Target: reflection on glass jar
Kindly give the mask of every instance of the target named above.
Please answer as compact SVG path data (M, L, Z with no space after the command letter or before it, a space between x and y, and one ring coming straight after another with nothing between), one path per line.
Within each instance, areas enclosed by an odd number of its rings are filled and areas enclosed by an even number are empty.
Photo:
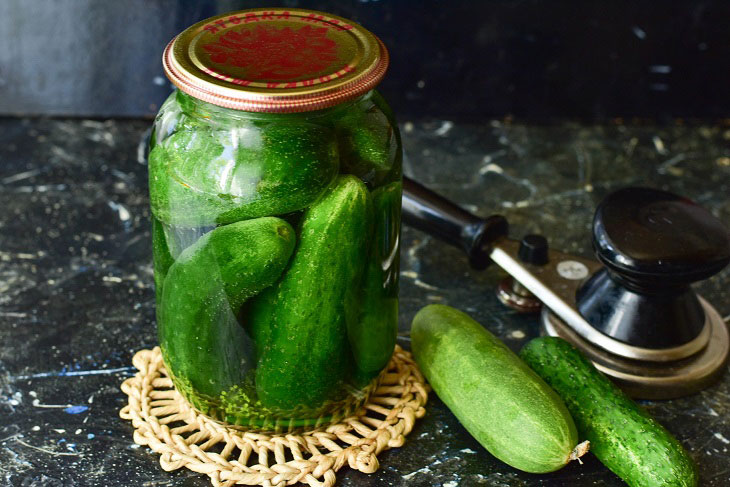
M155 121L149 156L149 175L158 331L165 364L178 390L195 408L217 420L260 430L286 430L323 425L351 413L364 402L392 353L397 330L401 183L401 145L392 112L374 88L387 67L387 52L372 34L344 19L301 10L240 11L204 21L183 32L168 47L165 57L166 73L179 88L164 103ZM302 48L327 45L324 55L313 49L311 61L281 68L281 59L272 55L271 67L260 53L290 37ZM258 37L258 55L250 56L250 37Z

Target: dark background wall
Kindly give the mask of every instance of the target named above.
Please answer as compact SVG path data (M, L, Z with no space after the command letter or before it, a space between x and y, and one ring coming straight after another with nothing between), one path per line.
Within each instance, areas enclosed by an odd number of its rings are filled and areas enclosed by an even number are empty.
M261 2L234 0L1 0L0 5L0 114L40 114L94 116L152 116L170 89L160 66L161 50L173 35L198 20L227 10L277 5L319 9L348 17L366 26L384 40L392 53L391 70L380 88L401 115L473 118L512 116L533 121L558 118L603 119L622 117L665 119L677 117L725 118L730 115L730 2L721 0L685 1L616 0L550 1L527 0L451 1L328 0Z

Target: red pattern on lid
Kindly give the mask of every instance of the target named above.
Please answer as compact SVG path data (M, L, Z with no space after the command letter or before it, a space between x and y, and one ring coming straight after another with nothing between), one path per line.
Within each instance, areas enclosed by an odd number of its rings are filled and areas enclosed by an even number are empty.
M290 27L277 28L273 26L256 25L252 30L228 31L216 41L202 46L210 55L210 60L216 64L231 65L248 69L248 79L267 80L294 80L307 75L311 76L325 69L337 60L335 41L327 38L327 29L323 27L315 27L307 25L295 30Z

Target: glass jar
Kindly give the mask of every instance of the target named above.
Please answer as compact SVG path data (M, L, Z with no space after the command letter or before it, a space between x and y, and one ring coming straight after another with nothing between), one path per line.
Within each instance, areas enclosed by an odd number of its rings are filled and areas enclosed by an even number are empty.
M361 27L339 17L298 9L256 9L210 18L185 30L168 45L163 59L167 75L178 89L166 100L155 120L149 151L149 179L158 333L165 366L177 389L195 409L217 420L257 430L289 430L321 426L354 412L366 400L393 351L397 329L401 190L401 143L392 112L374 88L385 72L389 56L379 40Z

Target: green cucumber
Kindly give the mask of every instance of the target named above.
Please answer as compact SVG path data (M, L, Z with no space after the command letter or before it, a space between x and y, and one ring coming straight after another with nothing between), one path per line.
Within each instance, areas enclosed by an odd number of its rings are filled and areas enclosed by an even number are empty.
M376 185L385 180L393 167L396 160L399 155L400 140L397 125L374 101L385 104L381 97L373 95L373 99L364 100L350 108L341 118L337 120L335 126L338 139L343 171L357 176Z
M162 295L163 283L169 268L174 262L166 235L162 224L156 218L152 217L152 230L151 228L152 239L153 261L156 302L159 303Z
M357 383L366 383L376 376L389 361L393 352L398 328L398 292L399 244L402 184L395 181L372 192L374 225L361 292L357 305L359 312L355 318L348 320L348 337L355 361Z
M212 128L226 128L221 122L219 111L224 109L194 98L178 90L174 90L163 103L154 121L149 143L150 148L155 147L158 140L165 139L176 132L195 131L210 132ZM247 122L240 120L234 120L237 129Z
M198 241L202 236L216 227L198 227L194 228L176 227L163 224L153 216L152 219L152 239L154 271L154 277L156 301L158 304L162 296L162 290L165 278L169 268L184 249Z
M698 485L698 474L695 464L678 440L593 366L582 354L566 341L553 337L542 337L530 341L520 352L521 358L561 395L576 422L579 433L591 442L591 450L600 461L632 487L692 487Z
M205 234L194 244L183 251L168 269L162 290L162 298L158 304L158 335L168 371L179 384L186 384L181 392L189 394L195 393L215 398L222 392L242 382L246 372L254 366L245 359L251 355L250 342L234 314L244 301L274 283L282 274L295 247L295 233L289 224L279 218L266 217L240 222L217 228Z
M244 127L230 132L209 130L183 131L176 132L154 147L149 156L150 203L154 215L165 224L193 227L215 224L224 224L269 215L281 215L303 209L319 197L337 175L339 164L336 139L329 128L302 122L294 124L271 123L263 127Z
M412 348L416 361L436 393L469 432L494 456L517 469L533 473L544 473L558 470L587 451L586 443L579 444L576 427L560 397L523 362L498 339L466 314L449 306L433 304L422 308L414 318L411 332Z
M258 398L265 407L286 411L298 408L310 409L319 407L336 393L346 375L350 353L347 340L345 301L355 293L365 265L367 238L371 223L371 203L368 190L361 181L352 176L340 176L324 196L305 211L302 219L299 243L289 268L281 280L252 301L246 320L258 352L256 383Z

